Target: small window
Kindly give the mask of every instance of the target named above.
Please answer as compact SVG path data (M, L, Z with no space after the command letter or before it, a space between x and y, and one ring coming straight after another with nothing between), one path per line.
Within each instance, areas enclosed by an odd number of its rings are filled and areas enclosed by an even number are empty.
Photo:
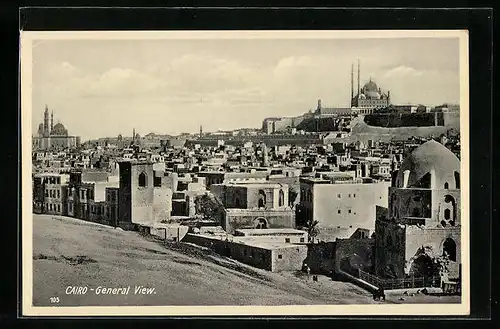
M445 219L448 220L449 220L451 216L451 212L450 209L445 209L444 214Z
M339 214L341 214L341 210L339 208L338 213Z
M278 259L282 259L282 255L280 253L278 256Z
M300 238L300 242L304 242L306 240L304 238Z
M444 187L444 189L449 189L449 185L448 182L445 182Z
M154 178L153 185L155 187L161 187L161 176L159 177L155 176Z
M147 185L147 177L145 173L143 172L142 171L139 175L138 179L138 183L139 187L146 187Z
M341 194L337 194L337 196L340 200L341 197Z
M290 243L290 238L285 238L285 243Z
M351 194L348 194L348 197L351 198Z

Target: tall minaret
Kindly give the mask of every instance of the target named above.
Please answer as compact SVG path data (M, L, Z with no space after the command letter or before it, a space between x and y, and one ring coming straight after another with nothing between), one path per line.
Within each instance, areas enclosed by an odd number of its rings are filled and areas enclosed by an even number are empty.
M359 96L360 90L360 61L358 58L358 65L357 80L357 93Z
M133 128L133 134L132 139L134 143L135 141L136 136L135 129L136 128Z
M351 66L351 102L350 100L351 106L353 105L354 93L354 86L353 76L354 72L353 74L354 67L353 69L354 65L352 63Z
M50 129L50 134L53 134L54 120L54 115L52 110L51 114L51 118Z
M47 105L45 106L44 117L43 132L43 136L46 137L49 135L49 114Z
M199 135L200 139L203 135L203 130L202 125L200 125L200 130Z

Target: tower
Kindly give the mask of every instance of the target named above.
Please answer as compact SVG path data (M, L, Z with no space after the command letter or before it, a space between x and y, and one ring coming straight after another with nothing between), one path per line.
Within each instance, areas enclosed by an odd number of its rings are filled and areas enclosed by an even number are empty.
M43 136L46 137L49 135L49 117L48 108L46 104L45 106L44 117L43 132Z
M447 255L451 263L446 266L451 271L451 275L456 275L461 262L460 246L461 222L460 211L461 207L460 192L460 161L453 153L440 143L431 140L417 147L409 156L404 159L399 168L393 171L393 178L389 193L389 206L385 214L376 218L375 267L376 276L382 277L403 278L407 276L422 277L431 277L437 274L431 264L434 258Z
M201 126L200 124L200 128L199 137L201 138L203 134L202 124Z
M54 122L54 115L52 110L51 114L51 118L50 129L50 134L53 134Z
M358 63L357 80L357 92L359 98L360 88L360 61L358 58Z
M352 101L354 97L354 88L353 73L354 67L353 69L353 64L351 64L351 103L352 105Z

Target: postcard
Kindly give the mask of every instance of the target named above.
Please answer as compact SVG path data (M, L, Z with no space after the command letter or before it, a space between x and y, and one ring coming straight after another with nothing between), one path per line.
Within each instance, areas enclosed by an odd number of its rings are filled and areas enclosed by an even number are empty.
M139 31L49 32L21 31L22 217L22 316L217 316L466 315L470 312L469 257L469 165L468 32L460 30L285 31Z

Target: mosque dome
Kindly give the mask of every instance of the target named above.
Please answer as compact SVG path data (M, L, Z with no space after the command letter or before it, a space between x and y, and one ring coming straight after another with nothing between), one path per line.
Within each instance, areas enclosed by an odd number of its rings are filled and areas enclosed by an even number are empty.
M416 148L408 157L404 159L398 172L396 183L397 188L408 187L438 189L460 189L460 160L448 149L443 145L434 140L430 140Z
M61 136L67 136L68 134L67 130L66 129L63 124L59 123L57 123L54 127L52 133L52 135Z
M366 91L365 94L368 98L373 99L380 99L381 97L380 93L376 91Z
M378 94L379 89L376 83L370 80L369 82L364 85L363 90L366 92L364 93L371 92L377 92Z
M38 131L37 131L39 136L42 136L44 132L44 127L43 123L40 123L38 127Z

